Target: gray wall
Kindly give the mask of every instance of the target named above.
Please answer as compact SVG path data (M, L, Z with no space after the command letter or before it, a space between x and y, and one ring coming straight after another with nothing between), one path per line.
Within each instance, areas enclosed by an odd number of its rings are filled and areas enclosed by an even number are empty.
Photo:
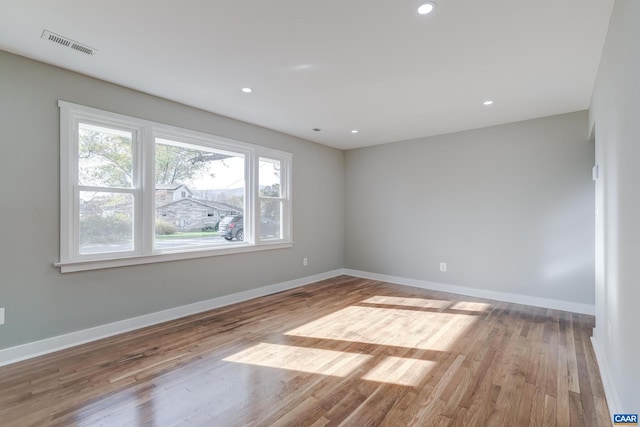
M593 304L593 184L590 179L594 145L586 139L587 115L582 112L460 133L343 152L286 135L219 116L0 51L0 183L0 204L3 243L0 247L0 307L6 307L6 325L0 327L0 349L177 306L345 267L372 272L470 287ZM64 100L289 151L294 153L294 248L61 275L51 264L59 259L59 125L57 99ZM449 272L439 273L438 262L448 262ZM309 257L309 267L302 267L302 257Z
M346 152L346 268L481 289L590 304L594 304L594 186L590 176L594 160L594 147L587 137L587 112L579 112L470 131L354 150ZM448 263L448 273L439 272L439 261Z
M611 374L618 411L637 413L640 409L640 395L638 391L640 380L640 345L638 329L640 325L640 221L640 51L637 44L640 39L640 2L633 0L616 0L593 95L591 110L591 120L595 125L595 136L601 176L598 187L602 201L602 251L604 260L598 282L596 305L596 326L594 336L605 357L603 370Z
M341 151L188 107L0 51L0 229L2 240L0 247L0 307L6 307L6 324L0 327L0 349L198 301L333 270L344 266L343 222L344 208L344 155ZM293 179L294 248L78 273L62 274L52 266L59 258L59 99L292 152L294 156ZM309 257L309 267L302 267L302 257Z

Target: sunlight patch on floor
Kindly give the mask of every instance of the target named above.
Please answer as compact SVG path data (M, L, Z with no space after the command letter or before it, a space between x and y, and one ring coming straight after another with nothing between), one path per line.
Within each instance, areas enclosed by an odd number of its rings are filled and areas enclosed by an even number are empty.
M365 380L396 384L407 386L418 386L422 380L437 363L432 361L398 357L386 357L379 363L361 378Z
M477 312L488 312L491 308L491 304L478 302L460 301L451 305L450 309L455 310Z
M366 380L406 386L417 386L437 363L435 361L389 356L374 356L362 354L266 343L261 343L228 357L222 360L229 362L247 364L255 366L283 369L290 371L301 372L330 376L347 377L367 362L371 362L374 357L377 359L374 366L360 378Z
M460 314L358 306L350 306L297 328L287 331L284 335L355 342L388 346L443 351L447 351L457 340L476 320L475 316Z
M362 301L362 303L374 304L391 305L424 308L430 308L439 310L448 308L452 304L451 301L419 298L384 296L375 296Z
M223 359L224 361L291 370L331 376L345 377L371 358L369 355L313 348L265 343L261 343Z
M319 347L335 346L335 341L373 345L361 349L372 354L362 354L319 348L267 343L262 343L248 348L228 357L223 361L331 376L347 377L360 369L363 373L360 379L406 386L418 386L436 364L433 360L385 355L389 352L407 352L403 349L438 351L447 352L461 338L478 319L472 314L452 313L420 309L431 308L439 310L447 308L472 312L483 311L489 308L489 304L462 301L457 302L411 298L376 296L362 302L372 304L380 304L380 307L357 305L347 307L288 331L283 335L320 340ZM402 308L388 308L383 306L402 306Z

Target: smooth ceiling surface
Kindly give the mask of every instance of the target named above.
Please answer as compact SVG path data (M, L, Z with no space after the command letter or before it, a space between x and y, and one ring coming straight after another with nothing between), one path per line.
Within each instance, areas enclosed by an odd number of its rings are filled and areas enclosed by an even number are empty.
M419 2L406 0L327 0L314 2L301 0L187 0L113 0L100 2L83 0L0 0L0 49L11 52L216 113L343 149L411 139L589 108L592 89L614 0L541 0L529 2L501 0L438 0L436 11L424 17L415 13ZM97 54L90 57L40 38L44 28L97 49ZM241 93L241 87L252 87L252 94ZM487 99L495 100L493 106L482 106Z

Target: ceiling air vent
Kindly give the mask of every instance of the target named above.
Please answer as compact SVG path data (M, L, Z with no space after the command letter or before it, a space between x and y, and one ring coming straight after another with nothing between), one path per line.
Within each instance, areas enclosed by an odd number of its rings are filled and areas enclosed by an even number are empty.
M72 40L63 36L53 33L45 29L42 34L41 38L75 50L82 53L89 55L94 55L98 51L91 47Z

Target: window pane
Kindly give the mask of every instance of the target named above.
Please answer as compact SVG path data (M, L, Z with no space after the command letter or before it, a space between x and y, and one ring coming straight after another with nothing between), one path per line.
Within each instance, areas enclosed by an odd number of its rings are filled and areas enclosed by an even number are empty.
M262 200L260 204L261 213L260 230L260 239L264 240L267 239L278 239L282 238L281 227L282 222L281 219L281 208L282 202L278 200Z
M80 122L79 127L78 165L79 181L81 185L93 186L131 188L133 180L133 133L86 124Z
M280 182L280 169L281 165L279 160L270 159L261 157L259 160L259 182L260 196L267 197L280 197L281 187Z
M129 251L133 250L133 216L134 206L133 195L129 194L102 192L94 192L80 191L80 198L79 250L81 254L86 254Z
M157 138L156 143L156 178L155 201L156 205L155 242L155 249L164 251L194 249L201 249L217 245L224 245L230 240L244 240L244 223L241 219L238 226L231 231L220 229L220 221L227 216L238 216L242 219L244 207L245 181L244 155L205 147Z

